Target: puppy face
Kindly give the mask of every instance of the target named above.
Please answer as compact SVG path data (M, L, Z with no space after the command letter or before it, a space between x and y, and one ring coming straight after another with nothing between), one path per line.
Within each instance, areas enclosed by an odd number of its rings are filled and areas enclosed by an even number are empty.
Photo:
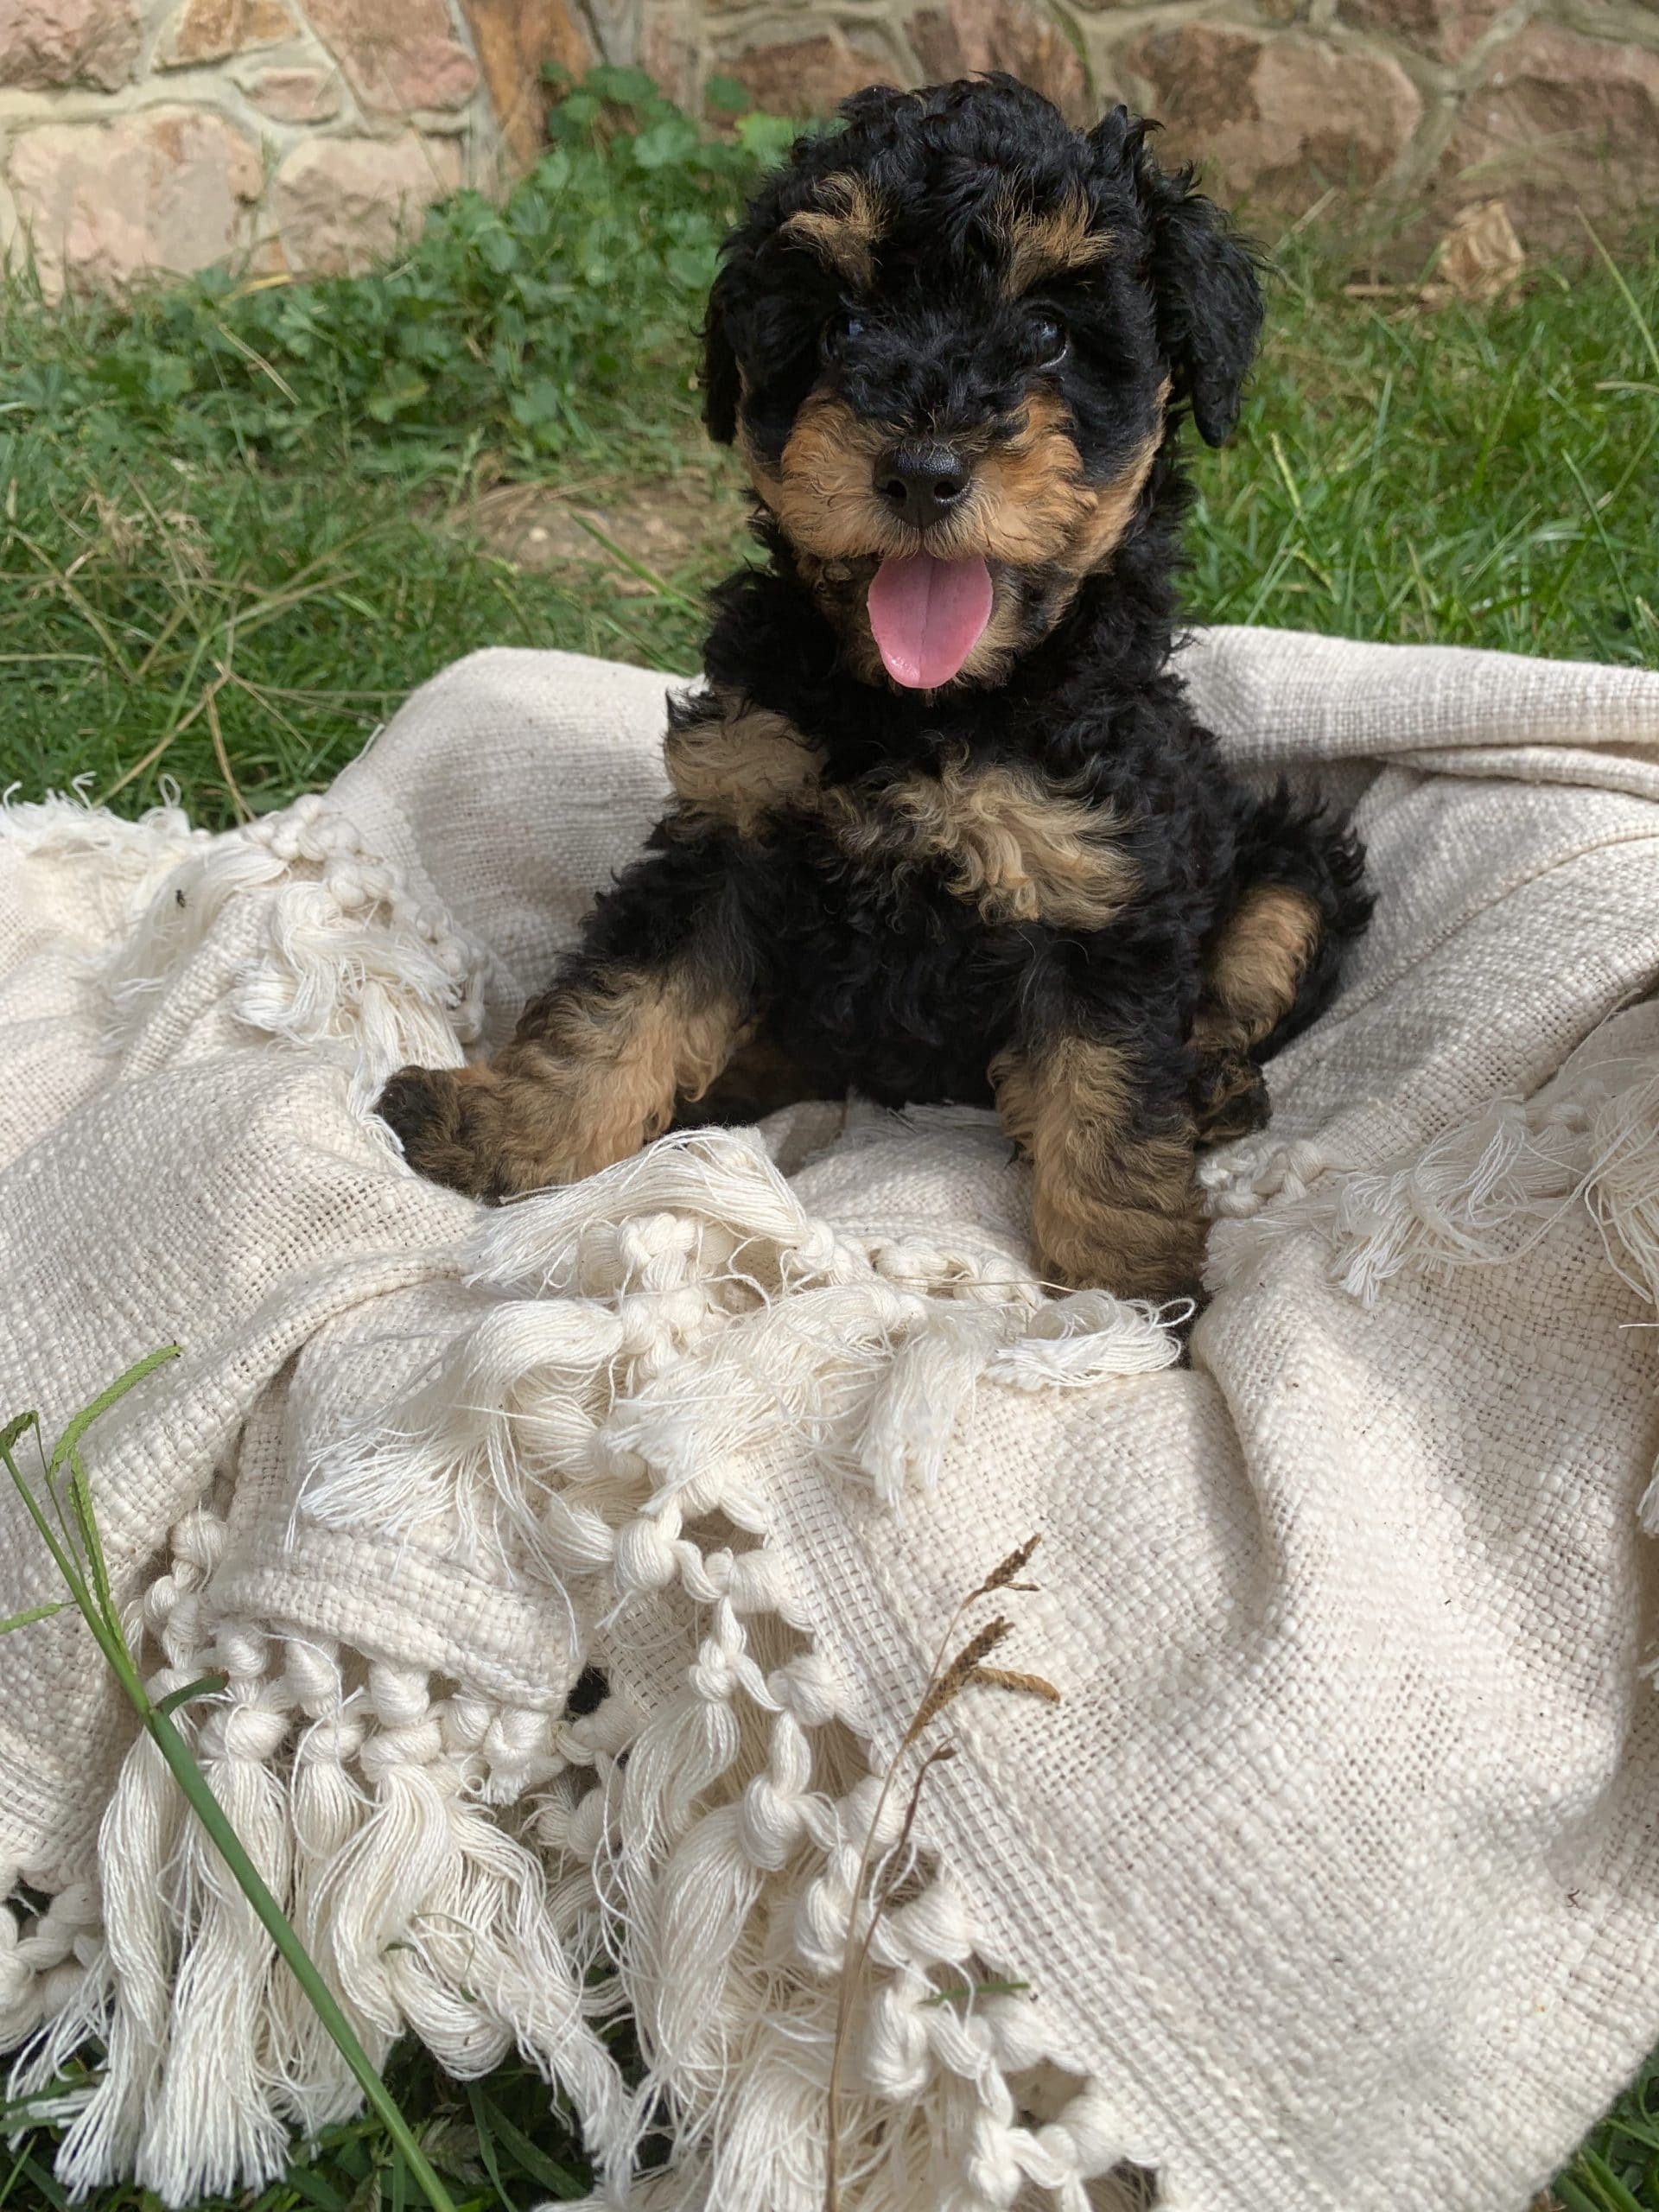
M1048 103L1008 78L993 77L909 94L874 88L846 103L841 132L799 141L729 241L706 325L707 421L715 437L740 446L755 487L861 677L911 689L994 683L1061 618L1084 576L1107 565L1141 512L1155 459L1175 414L1185 405L1211 443L1230 430L1261 321L1261 299L1250 257L1185 175L1165 176L1144 150L1145 129L1119 110L1088 135L1073 132Z

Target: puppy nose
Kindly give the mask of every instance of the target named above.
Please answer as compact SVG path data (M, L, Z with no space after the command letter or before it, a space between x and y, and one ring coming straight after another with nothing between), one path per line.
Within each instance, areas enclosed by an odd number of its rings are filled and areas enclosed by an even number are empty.
M963 456L947 445L907 444L890 448L875 461L874 480L878 493L909 524L919 529L944 518L967 492L971 470Z

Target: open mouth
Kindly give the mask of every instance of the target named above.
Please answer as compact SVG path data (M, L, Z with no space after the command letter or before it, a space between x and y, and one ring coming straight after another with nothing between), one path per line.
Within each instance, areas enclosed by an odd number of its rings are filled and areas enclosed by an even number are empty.
M946 561L924 552L884 559L869 585L867 604L871 630L887 673L896 683L906 688L932 690L950 682L962 670L988 623L994 603L989 570L982 556Z

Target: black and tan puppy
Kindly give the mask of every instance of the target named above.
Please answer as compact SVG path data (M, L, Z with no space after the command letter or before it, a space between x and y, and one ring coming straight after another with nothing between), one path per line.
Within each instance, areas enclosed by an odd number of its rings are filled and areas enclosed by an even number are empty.
M1194 1149L1263 1118L1260 1060L1316 1013L1369 909L1352 836L1282 797L1256 799L1229 779L1170 670L1185 416L1214 445L1233 429L1262 312L1251 257L1185 174L1165 174L1122 109L1084 136L1017 82L997 76L911 94L874 89L848 101L838 132L800 140L729 241L707 320L707 423L747 461L767 562L721 588L701 692L671 709L665 759L676 798L642 856L596 904L577 950L493 1062L454 1072L401 1071L380 1103L415 1166L465 1191L496 1198L599 1170L681 1118L737 1118L801 1095L993 1103L1033 1165L1035 1253L1052 1280L1160 1298L1194 1286L1203 1252Z

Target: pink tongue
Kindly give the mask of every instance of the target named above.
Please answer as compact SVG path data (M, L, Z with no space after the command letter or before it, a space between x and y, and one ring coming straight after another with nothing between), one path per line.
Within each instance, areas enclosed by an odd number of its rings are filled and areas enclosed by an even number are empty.
M895 683L908 688L930 689L947 683L957 674L986 627L992 610L993 593L988 569L982 557L949 562L925 554L885 559L869 586L868 608L872 631L885 667Z

